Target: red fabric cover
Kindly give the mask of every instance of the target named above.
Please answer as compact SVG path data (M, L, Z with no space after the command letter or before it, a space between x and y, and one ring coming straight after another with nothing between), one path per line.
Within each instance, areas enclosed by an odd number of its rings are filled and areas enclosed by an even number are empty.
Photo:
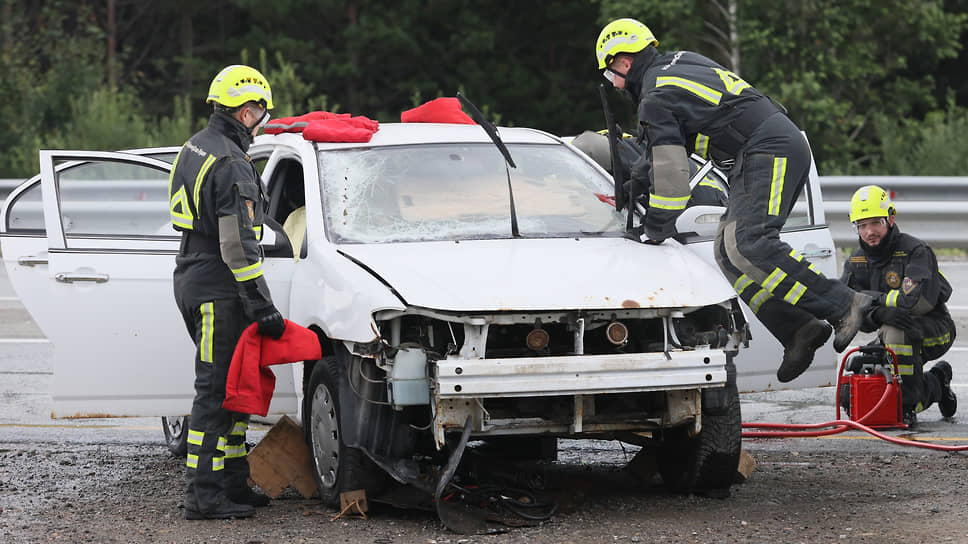
M311 121L303 131L303 138L310 141L325 142L369 142L376 129L365 128L375 122L365 118L354 117L347 119L331 119ZM360 119L366 119L367 123Z
M343 114L321 111L307 113L299 116L271 119L264 128L264 132L268 134L278 134L284 132L301 132L307 125L311 121L322 119L327 119L350 118L352 114L346 113L341 113Z
M459 100L455 97L441 97L425 103L415 108L401 112L401 122L406 123L442 123L465 124L476 124L467 114L465 114L462 110Z
M322 355L318 337L313 331L286 320L286 326L282 337L278 340L260 335L256 323L249 325L243 332L235 349L228 373L226 384L226 392L223 408L236 412L266 416L275 387L275 377L269 365L297 362L320 359Z

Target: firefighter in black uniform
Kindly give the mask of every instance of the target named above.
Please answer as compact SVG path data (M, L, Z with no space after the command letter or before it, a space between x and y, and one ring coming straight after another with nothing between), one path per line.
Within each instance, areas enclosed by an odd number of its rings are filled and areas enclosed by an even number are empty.
M175 159L170 180L170 209L173 226L183 234L174 274L174 297L197 348L195 360L195 392L188 433L187 486L184 506L186 519L245 517L254 515L254 506L268 505L268 496L254 492L247 484L249 471L245 441L248 416L223 409L227 373L236 343L245 327L256 321L260 334L281 338L286 322L273 304L262 270L261 240L265 202L259 175L247 152L257 129L264 124L273 105L269 84L260 72L245 65L231 65L219 72L211 84L207 101L215 106L207 127L188 139Z
M807 142L798 129L773 101L732 72L705 57L688 51L660 54L653 33L643 24L635 19L619 19L603 27L596 44L598 67L615 87L627 91L638 104L638 119L649 149L632 168L632 182L649 189L649 207L643 223L648 243L660 243L675 233L675 221L690 199L688 153L693 152L729 167L729 204L719 226L714 251L721 270L744 301L784 347L784 357L776 375L781 382L789 382L809 368L814 352L828 340L833 323L835 349L843 352L858 331L872 298L824 276L778 236L807 179L811 158Z
M687 203L687 207L698 206L727 206L728 198L727 189L723 183L714 176L707 174L695 182L690 191L690 198ZM611 157L607 135L602 132L585 131L570 142L611 174L612 172ZM629 172L632 166L642 155L646 150L644 144L639 142L631 135L625 134L618 142L618 158L624 165L623 172ZM701 169L693 161L689 161L689 173L691 181Z
M877 343L893 350L897 358L902 381L901 387L904 423L916 424L916 415L937 401L942 416L949 417L956 413L957 399L950 387L952 368L947 361L937 361L927 373L922 370L925 362L939 358L948 351L955 339L956 328L945 304L953 291L949 283L939 270L935 254L924 242L899 230L895 223L895 208L889 194L881 187L870 185L857 190L851 200L850 219L858 233L860 247L853 252L844 266L842 281L851 288L867 292L876 301L861 328L866 332L878 331Z

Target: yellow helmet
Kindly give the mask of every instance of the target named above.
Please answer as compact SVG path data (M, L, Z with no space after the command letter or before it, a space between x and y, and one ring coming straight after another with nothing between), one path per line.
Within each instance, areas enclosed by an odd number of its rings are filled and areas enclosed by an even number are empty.
M206 103L217 103L229 108L237 107L250 101L259 103L269 111L273 108L272 94L268 81L258 70L246 65L231 65L222 69L215 77L210 86Z
M850 214L849 218L852 223L869 218L886 217L893 216L896 212L895 206L888 192L884 189L875 185L869 185L859 188L851 198Z
M638 53L654 43L657 47L658 42L649 28L638 20L627 18L622 18L611 22L603 28L596 43L596 52L599 70L605 69L617 53Z

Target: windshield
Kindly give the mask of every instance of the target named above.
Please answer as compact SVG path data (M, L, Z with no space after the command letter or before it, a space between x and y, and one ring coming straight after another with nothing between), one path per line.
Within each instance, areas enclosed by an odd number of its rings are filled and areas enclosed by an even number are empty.
M366 243L501 238L511 238L510 202L505 160L492 143L401 146L321 151L319 161L326 224L330 239L337 243ZM510 168L511 182L520 235L526 237L611 236L623 234L624 218L602 199L613 192L609 180L572 150L562 145L520 144L508 146L517 168Z

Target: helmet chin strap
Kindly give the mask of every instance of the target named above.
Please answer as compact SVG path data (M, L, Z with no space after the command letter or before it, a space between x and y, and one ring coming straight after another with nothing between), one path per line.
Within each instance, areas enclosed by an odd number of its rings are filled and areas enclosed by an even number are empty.
M610 67L606 67L606 70L622 78L627 80L628 78L627 72L623 73L614 69Z

